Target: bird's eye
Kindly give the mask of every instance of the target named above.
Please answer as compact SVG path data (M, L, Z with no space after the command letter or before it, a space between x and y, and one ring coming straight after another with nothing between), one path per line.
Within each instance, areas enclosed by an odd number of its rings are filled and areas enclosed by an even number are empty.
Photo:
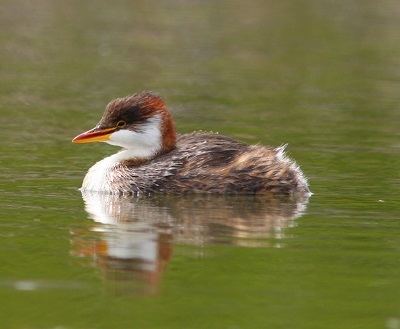
M126 122L124 121L120 121L117 123L117 127L120 128L124 127L126 124Z

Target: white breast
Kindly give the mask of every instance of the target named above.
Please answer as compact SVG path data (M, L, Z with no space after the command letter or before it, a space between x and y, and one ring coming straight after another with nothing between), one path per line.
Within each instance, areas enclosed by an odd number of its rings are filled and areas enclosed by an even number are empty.
M98 162L89 169L83 181L81 189L83 191L98 191L111 192L111 187L109 181L110 172L118 163L117 157L118 153L117 153L102 160Z
M123 161L138 158L136 151L132 150L123 150L106 158L105 158L94 165L89 169L83 181L81 189L83 191L91 191L112 193L115 192L113 186L110 184L113 180L113 175L118 174L113 169L120 163Z

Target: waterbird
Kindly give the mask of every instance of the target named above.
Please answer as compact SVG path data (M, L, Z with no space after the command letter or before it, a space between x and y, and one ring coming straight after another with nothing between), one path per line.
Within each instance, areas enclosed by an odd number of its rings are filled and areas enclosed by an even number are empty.
M275 147L256 145L249 145L220 134L200 131L186 134L177 134L172 116L162 98L153 92L144 91L132 95L112 100L107 106L102 117L95 127L76 136L71 142L78 143L102 142L121 147L121 151L103 159L92 166L88 171L82 183L81 191L100 192L109 194L136 195L158 193L189 193L194 192L224 194L259 194L280 193L288 195L310 193L307 180L298 165L285 154L286 145Z

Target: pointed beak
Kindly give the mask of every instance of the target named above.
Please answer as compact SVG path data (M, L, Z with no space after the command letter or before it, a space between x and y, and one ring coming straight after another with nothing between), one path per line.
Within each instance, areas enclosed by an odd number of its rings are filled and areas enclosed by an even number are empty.
M110 135L117 130L115 129L117 128L108 128L104 129L94 128L90 130L80 134L73 139L72 142L75 143L84 143L99 142L103 142L109 140Z

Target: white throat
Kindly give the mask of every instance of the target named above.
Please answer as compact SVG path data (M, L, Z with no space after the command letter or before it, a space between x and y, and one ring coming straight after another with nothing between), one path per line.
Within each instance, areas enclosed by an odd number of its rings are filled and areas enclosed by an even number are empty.
M147 122L140 127L140 131L120 130L111 134L107 143L113 145L123 147L124 149L117 153L105 158L94 165L90 168L84 179L82 186L82 191L97 191L112 192L113 190L110 184L111 173L113 168L120 163L126 160L137 158L152 158L157 152L161 150L162 141L161 128L161 119L160 115L157 115L147 120Z
M131 157L142 158L147 158L152 156L161 149L162 136L161 135L161 118L159 114L153 117L148 119L147 122L140 126L140 131L122 130L117 131L111 134L107 143L113 145L120 146L129 151Z

